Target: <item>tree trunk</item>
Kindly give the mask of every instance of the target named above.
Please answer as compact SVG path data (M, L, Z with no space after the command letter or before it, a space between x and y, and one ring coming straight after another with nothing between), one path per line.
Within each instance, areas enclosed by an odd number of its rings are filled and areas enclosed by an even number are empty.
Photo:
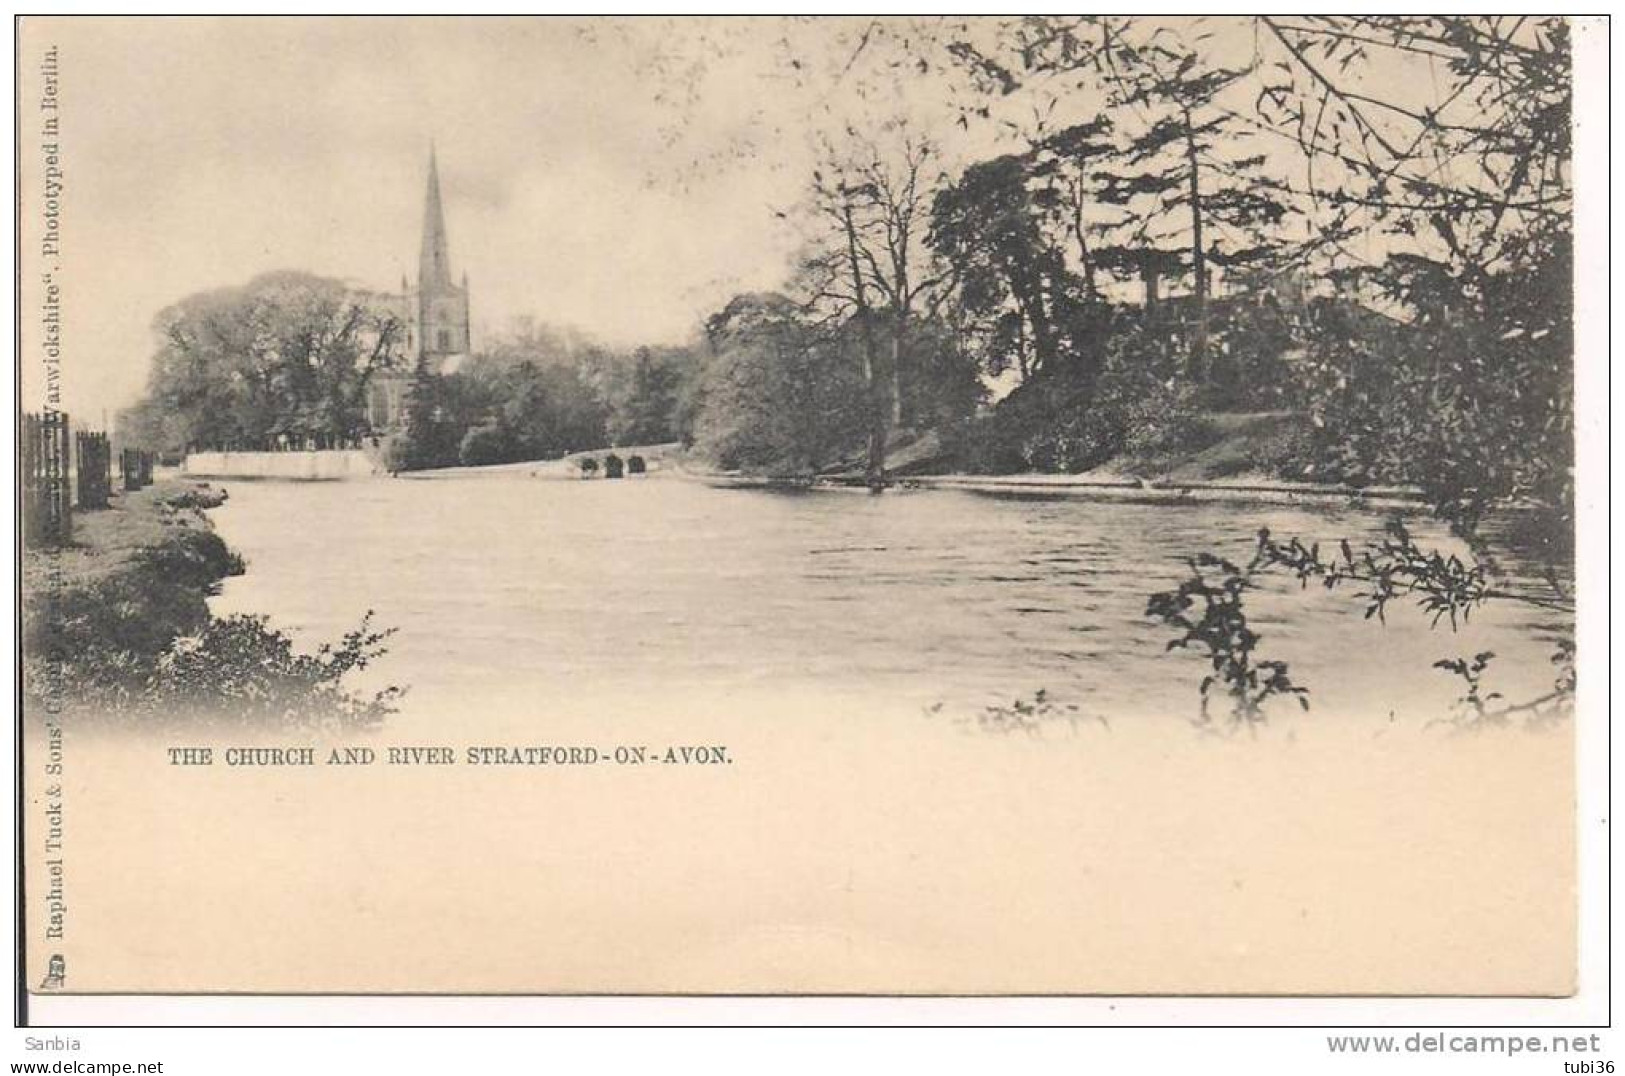
M1052 324L1041 293L1035 289L1028 299L1018 300L1026 310L1032 325L1037 368L1055 370L1056 366L1054 358L1058 349Z
M1187 109L1185 116L1189 195L1192 224L1192 262L1194 277L1195 321L1189 361L1191 378L1200 385L1205 381L1207 372L1208 328L1208 284L1199 183L1199 163L1191 115Z
M1092 302L1098 299L1098 295L1095 266L1089 248L1086 231L1083 220L1083 208L1084 186L1082 176L1074 180L1072 229L1078 245L1081 265L1084 274L1085 294L1088 300Z
M879 492L885 487L886 411L882 398L873 328L858 252L856 233L851 207L849 202L842 207L862 348L868 423L868 450L865 481L873 492Z
M1029 376L1029 369L1027 355L1026 324L1025 312L1021 310L1018 314L1017 323L1017 348L1016 355L1021 382L1025 383Z
M1043 299L1041 287L1031 279L1027 273L1019 271L1013 261L1007 258L1003 261L1011 293L1025 319L1032 327L1034 358L1030 368L1034 371L1054 368L1051 358L1056 349L1053 330Z
M894 430L902 425L900 370L905 349L904 343L908 320L906 311L899 309L894 318L894 330L892 335L891 362L888 374L889 387L889 426Z

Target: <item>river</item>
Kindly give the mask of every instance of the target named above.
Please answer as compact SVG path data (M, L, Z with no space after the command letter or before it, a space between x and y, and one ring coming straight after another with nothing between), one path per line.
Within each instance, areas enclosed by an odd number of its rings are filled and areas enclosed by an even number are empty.
M1459 736L1436 724L1458 690L1433 660L1495 649L1487 689L1528 698L1551 684L1549 625L1515 607L1489 609L1457 638L1408 607L1370 623L1358 598L1270 576L1249 600L1264 657L1289 661L1313 708L1277 707L1259 736L1203 736L1191 726L1204 664L1143 615L1147 594L1182 578L1184 557L1203 548L1246 558L1258 526L1323 540L1379 534L1383 516L1355 509L1133 504L935 491L778 493L714 488L673 476L589 482L506 475L313 483L229 481L230 500L210 515L249 568L215 599L216 611L262 613L311 648L353 628L367 608L397 632L367 679L410 687L399 712L361 742L299 728L74 738L70 758L74 943L98 958L67 957L87 990L555 992L1566 995L1576 980L1575 723ZM1085 717L1048 721L1036 735L996 733L980 716L1040 689ZM313 751L313 765L233 764L231 751L265 742ZM175 765L171 748L210 745L223 764ZM534 765L489 758L507 747L554 752Z
M1282 507L1240 503L1140 504L941 490L900 491L877 497L845 491L779 492L715 488L667 475L624 481L560 481L513 475L424 480L229 483L230 501L211 514L223 537L249 563L246 575L228 582L214 610L264 614L308 645L336 638L371 608L378 624L398 629L369 679L409 686L397 728L458 712L476 724L475 701L494 694L526 701L537 715L564 706L677 705L685 699L815 700L837 721L876 713L960 724L1039 689L1085 721L1184 722L1195 715L1204 660L1166 647L1173 634L1144 616L1147 595L1178 583L1187 555L1209 549L1245 563L1258 528L1330 543L1378 536L1385 516L1349 506ZM1365 618L1365 604L1349 590L1329 593L1276 573L1248 600L1261 658L1286 660L1296 681L1310 688L1311 711L1277 706L1282 721L1428 722L1447 713L1460 685L1431 662L1488 650L1498 655L1485 684L1514 700L1542 694L1552 682L1550 658L1560 619L1520 606L1486 607L1455 634L1410 605L1391 607L1386 626ZM1440 526L1420 517L1410 523L1424 545L1454 545Z

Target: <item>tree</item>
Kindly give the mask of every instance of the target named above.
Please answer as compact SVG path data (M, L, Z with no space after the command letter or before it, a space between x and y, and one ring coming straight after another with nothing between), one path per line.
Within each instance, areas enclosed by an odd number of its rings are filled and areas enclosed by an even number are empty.
M465 434L460 443L458 453L458 462L465 466L481 466L505 462L513 457L513 446L506 430L495 424L475 426Z
M910 46L922 63L946 53L967 76L973 91L961 122L989 121L996 114L1036 145L1050 128L1054 106L1111 104L1125 136L1122 156L1102 158L1092 195L1119 208L1119 235L1088 252L1101 267L1143 275L1149 299L1163 274L1191 276L1189 374L1205 380L1212 371L1209 265L1249 272L1260 300L1272 275L1292 268L1312 275L1293 312L1256 303L1227 343L1295 359L1252 366L1294 384L1269 386L1278 398L1304 401L1314 419L1319 451L1335 477L1415 483L1478 554L1471 565L1419 549L1402 533L1331 563L1314 550L1263 536L1256 563L1231 575L1286 566L1329 587L1348 579L1462 612L1484 601L1532 600L1546 608L1572 608L1563 568L1572 531L1571 75L1568 24L1557 16L1266 16L1244 22L1046 16L1013 18L982 28L950 25ZM1477 528L1486 512L1530 508L1554 555L1551 596L1515 597L1473 584L1494 571ZM1485 718L1547 713L1573 691L1572 641L1562 640L1553 694L1488 714L1479 686L1489 655L1438 662L1467 683L1466 709ZM1217 62L1221 38L1246 49L1234 62ZM1228 153L1248 137L1270 140L1262 150ZM1036 103L1028 120L1009 106L1017 99ZM1287 241L1288 219L1305 224L1301 240ZM1192 30L1200 52L1180 39Z
M449 392L446 379L433 370L427 355L419 355L407 392L404 427L399 443L392 452L392 462L399 470L418 470L454 465L458 459L458 428L448 409Z
M1083 280L1083 297L1090 303L1100 300L1098 238L1090 238L1101 229L1093 217L1099 206L1096 173L1120 153L1114 139L1116 127L1109 115L1102 114L1042 136L1029 152L1029 173L1039 184L1032 199L1044 213L1049 234L1065 234L1075 246L1074 254Z
M1028 187L1030 162L1025 155L1008 155L970 166L955 184L941 190L933 204L930 235L933 246L956 268L961 309L974 321L994 325L989 370L996 374L1011 356L1024 381L1036 372L1057 369L1061 363L1061 336L1054 312L1072 285L1062 256L1042 230L1040 214Z
M940 429L961 423L971 416L987 397L987 390L981 379L978 361L958 331L944 317L918 317L910 320L907 332L907 347L901 356L899 385L903 401L903 411L918 428L924 430Z
M1256 19L1261 43L1273 47L1272 62L1265 64L1257 108L1263 124L1296 144L1303 162L1305 192L1328 209L1336 227L1385 231L1403 249L1440 259L1462 282L1516 265L1569 230L1571 214L1572 59L1569 24L1559 16L1321 16L1291 19L1269 16Z
M888 432L888 412L876 332L875 315L870 298L872 277L859 236L856 203L864 194L860 187L840 179L830 183L821 170L814 172L813 211L834 225L823 241L803 262L804 290L809 292L808 307L830 309L834 318L848 319L858 330L864 389L863 404L867 442L865 473L870 488L878 492L885 484L884 462Z
M1184 247L1191 284L1193 323L1190 338L1190 376L1200 384L1209 378L1211 265L1227 268L1245 267L1269 259L1280 245L1280 227L1290 208L1280 183L1264 173L1265 154L1237 155L1235 149L1248 143L1253 135L1218 99L1248 73L1242 70L1204 67L1194 50L1159 44L1124 51L1128 72L1116 85L1116 100L1131 109L1145 107L1150 122L1129 141L1122 170L1099 173L1101 199L1124 210L1123 230L1134 248L1166 250L1174 243Z
M633 445L662 443L678 439L678 412L685 381L695 376L697 361L690 349L639 347L632 357L630 377L623 393L608 401L611 412L609 426L611 438L616 444Z
M1320 210L1313 242L1355 265L1345 273L1391 311L1392 328L1371 334L1326 325L1309 338L1306 358L1317 421L1351 466L1416 484L1474 551L1468 560L1419 549L1401 526L1362 551L1342 542L1341 557L1324 557L1318 546L1261 534L1253 570L1282 568L1329 588L1356 583L1379 618L1391 598L1409 596L1450 626L1483 603L1515 603L1572 613L1573 464L1572 193L1569 183L1571 92L1568 24L1558 17L1365 17L1259 18L1260 38L1277 48L1258 98L1260 124L1293 140L1301 154L1305 192ZM1442 659L1433 664L1464 681L1459 714L1478 725L1566 714L1575 688L1573 635L1564 632L1555 645L1553 689L1539 698L1490 706L1482 684L1491 653ZM1494 509L1508 510L1545 547L1549 592L1498 589L1479 523ZM1383 252L1380 260L1355 256L1342 241L1356 231Z
M606 427L611 413L601 395L602 376L611 365L611 356L579 338L528 323L467 360L446 379L460 437L482 426L495 432L476 439L482 459L497 452L505 462L551 458L573 451L604 447L608 442Z
M377 309L339 282L299 272L265 274L242 286L193 295L162 311L154 323L161 344L154 358L147 393L134 414L147 436L161 437L166 448L207 447L266 449L281 443L314 443L323 448L354 442L366 431L365 404L367 388L374 376L400 368L400 324L392 314Z
M707 390L697 424L696 449L726 468L752 471L780 477L810 477L842 458L869 423L869 389L852 360L861 326L855 323L832 327L807 321L796 303L777 293L739 296L706 323L713 352Z
M1566 546L1573 527L1571 53L1568 23L1560 17L1458 16L1259 18L1261 39L1276 46L1259 99L1261 120L1291 137L1302 155L1305 190L1324 210L1319 233L1332 244L1351 230L1380 237L1387 256L1374 264L1354 258L1353 276L1405 324L1406 359L1377 402L1388 417L1370 448L1402 459L1447 520L1469 532L1493 505L1515 500L1538 506L1552 538ZM1313 357L1328 374L1341 374L1347 348L1321 345ZM1430 95L1405 91L1412 83L1434 87Z
M884 487L884 459L889 432L904 423L902 377L912 320L935 314L950 290L951 269L939 264L927 242L928 218L933 193L943 178L934 143L913 134L904 123L885 124L885 145L848 132L852 145L848 153L826 148L824 165L814 172L809 209L816 230L809 253L803 259L801 287L809 306L831 319L851 321L856 326L869 398L867 477L872 489Z

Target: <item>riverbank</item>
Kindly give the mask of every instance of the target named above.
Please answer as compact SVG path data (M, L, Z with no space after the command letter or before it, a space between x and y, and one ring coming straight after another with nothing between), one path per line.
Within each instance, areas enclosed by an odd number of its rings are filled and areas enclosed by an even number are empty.
M1265 454L1261 446L1277 438L1279 422L1263 422L1253 415L1249 423L1231 423L1225 438L1194 451L1148 458L1125 458L1083 473L1041 473L984 474L933 469L942 459L935 434L899 435L887 453L888 487L898 489L951 489L1011 496L1068 497L1136 503L1187 503L1244 501L1269 504L1345 502L1375 508L1407 507L1423 503L1423 494L1415 488L1397 485L1355 486L1288 479L1247 465ZM400 476L417 480L524 478L579 481L603 476L603 467L586 477L580 466L585 459L599 461L613 453L626 460L635 454L646 459L649 472L730 488L868 489L862 470L851 466L816 475L791 476L719 470L674 444L631 446L574 453L561 458L472 467L455 467L404 473Z
M1276 504L1343 502L1378 508L1414 506L1425 501L1421 490L1400 484L1352 485L1334 482L1317 482L1287 476L1291 442L1300 417L1286 413L1206 415L1201 422L1205 434L1180 450L1121 455L1098 467L1076 473L1042 472L980 473L958 469L936 433L902 431L891 440L886 457L887 484L892 488L951 489L1013 496L1068 497L1138 503L1246 502ZM836 469L814 476L795 478L709 472L689 461L680 470L718 485L757 486L867 488L869 484L860 461L850 460Z
M1125 452L1097 467L1076 473L1048 472L977 473L954 466L954 455L934 432L898 434L887 449L886 468L889 482L905 487L948 488L1015 495L1068 496L1147 503L1178 503L1241 500L1277 504L1347 501L1375 507L1401 507L1423 502L1421 490L1395 483L1358 485L1307 479L1300 457L1308 420L1294 412L1253 413L1207 413L1196 418L1179 445L1154 451ZM854 486L867 486L861 466L853 462L835 472L820 476L815 482Z
M354 630L308 654L295 651L292 640L256 614L215 617L208 604L226 578L244 574L244 560L221 539L205 512L226 503L225 491L205 483L167 478L146 489L114 496L109 509L77 515L75 543L63 548L26 551L23 562L24 692L30 713L129 727L201 722L229 724L245 730L372 728L395 711L396 686L360 696L346 689L343 678L381 655L389 632L373 630L368 611Z
M1375 507L1402 507L1422 504L1423 496L1419 490L1396 486L1354 488L1349 486L1296 482L1263 475L1245 475L1206 481L1185 481L1163 478L1137 478L1104 470L1074 475L1040 474L994 476L982 475L917 475L896 480L901 487L946 488L1029 496L1069 496L1140 503L1189 503L1233 501L1286 504L1340 501Z
M83 698L135 689L177 638L199 632L211 621L207 600L224 578L243 572L242 562L216 533L204 512L225 502L226 491L201 481L166 479L142 490L114 495L107 510L76 512L74 542L65 548L24 550L22 564L25 691L37 701L47 693Z

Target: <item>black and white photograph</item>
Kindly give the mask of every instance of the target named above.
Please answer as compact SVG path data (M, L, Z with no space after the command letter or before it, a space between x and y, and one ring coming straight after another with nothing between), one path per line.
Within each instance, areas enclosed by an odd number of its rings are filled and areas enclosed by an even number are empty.
M1578 123L1576 53L1606 56L1607 19L1466 15L293 17L27 16L17 20L20 983L30 1024L100 997L242 996L1526 999L1571 1014L1590 991L1591 850L1607 818L1581 772L1606 765L1606 562L1586 564L1584 520L1606 511L1606 463L1579 460L1577 444L1607 433L1605 311L1577 317L1577 287L1604 287L1606 190L1577 218L1576 148L1607 125Z

